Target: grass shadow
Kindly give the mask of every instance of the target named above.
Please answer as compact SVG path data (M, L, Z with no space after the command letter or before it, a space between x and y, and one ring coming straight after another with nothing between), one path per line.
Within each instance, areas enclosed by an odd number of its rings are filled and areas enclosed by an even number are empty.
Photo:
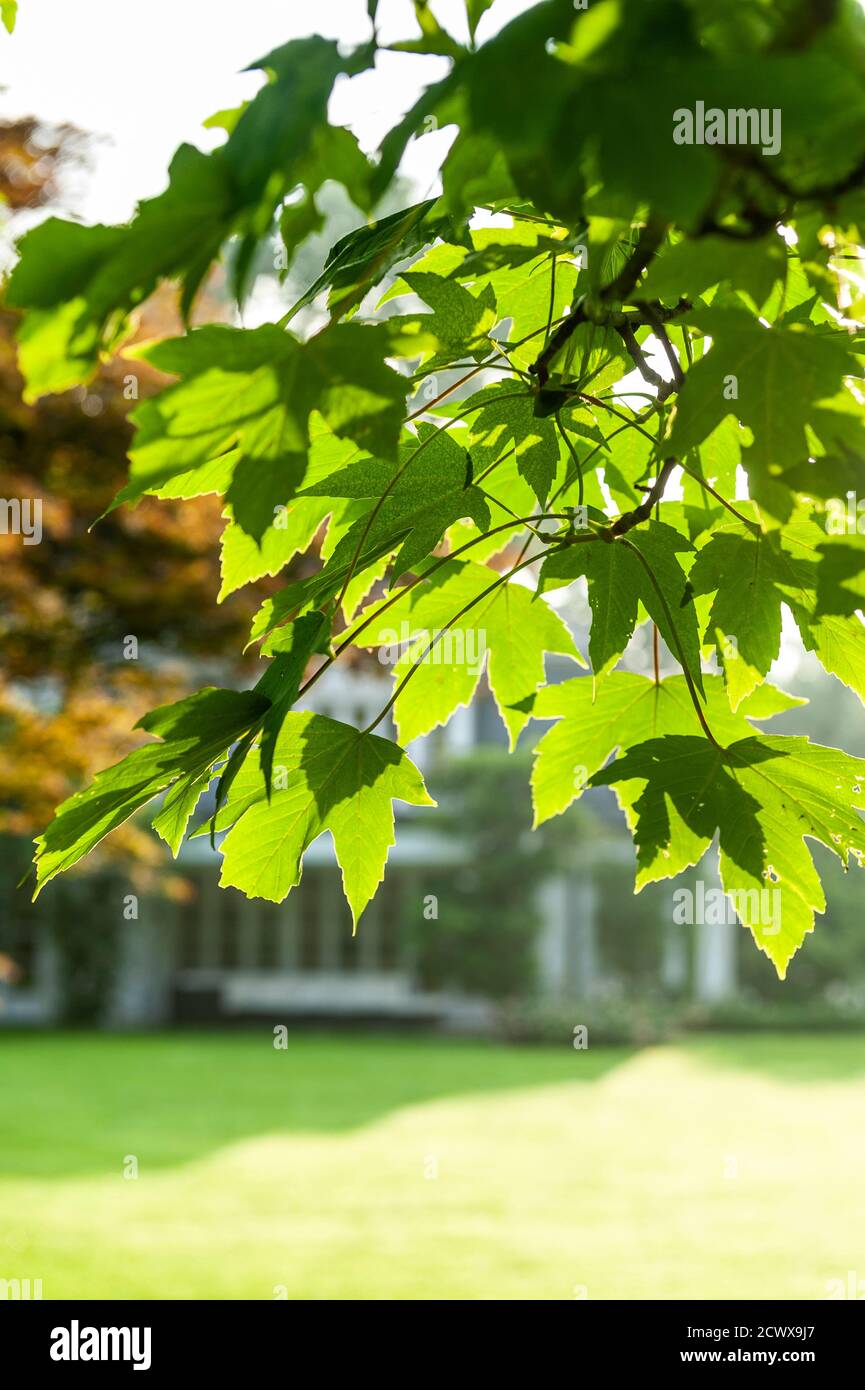
M570 1047L517 1047L485 1042L382 1035L289 1034L286 1050L274 1048L272 1030L264 1024L260 1031L123 1035L90 1033L0 1034L0 1091L3 1097L0 1175L31 1178L120 1171L127 1154L151 1170L195 1160L234 1142L269 1133L336 1133L362 1127L404 1107L442 1099L572 1081L591 1085L632 1055L630 1048L595 1049L577 1053Z

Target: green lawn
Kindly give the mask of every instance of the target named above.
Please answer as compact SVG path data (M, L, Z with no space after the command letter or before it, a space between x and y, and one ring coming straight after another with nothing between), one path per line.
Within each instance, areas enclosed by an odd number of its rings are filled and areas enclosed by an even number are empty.
M713 1039L642 1051L508 1048L490 1044L368 1036L297 1036L280 1052L266 1027L260 1033L144 1036L0 1035L0 1278L42 1278L44 1298L273 1298L280 1287L292 1298L545 1298L776 1298L825 1298L827 1280L865 1274L865 1039L851 1036L772 1036ZM138 1159L138 1179L122 1176L127 1155Z

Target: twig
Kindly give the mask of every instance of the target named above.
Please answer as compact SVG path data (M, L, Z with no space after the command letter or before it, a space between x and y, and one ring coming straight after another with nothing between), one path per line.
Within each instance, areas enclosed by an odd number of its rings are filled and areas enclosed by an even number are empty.
M483 371L502 365L495 362L483 362L447 387L430 401L406 417L407 423L432 410L434 406L451 394L461 386ZM511 371L517 371L508 361L508 366ZM503 351L501 355L507 357Z
M645 302L641 307L655 335L660 342L670 365L672 373L672 379L676 389L680 389L685 379L677 356L673 348L664 325L651 303Z
M617 331L621 337L629 354L643 379L649 384L657 388L659 394L670 385L665 379L650 366L629 322L615 325Z
M635 419L630 419L617 409L601 398L580 391L580 399L607 411L623 422L625 426L636 429L646 437L655 446L658 441Z
M547 324L545 339L545 345L548 343L552 329L552 325L555 303L556 269L556 254L551 252L550 297Z
M601 307L626 301L637 284L644 270L662 243L667 227L663 224L649 222L642 229L630 258L617 277L600 291L598 298ZM582 299L562 322L546 343L544 348L530 370L542 389L549 379L550 364L581 324L596 321L589 312L586 299ZM602 314L600 322L604 321Z
M649 519L652 508L660 499L671 475L678 462L677 458L668 458L664 463L655 482L641 503L634 509L621 515L608 529L608 534L611 539L621 537L636 526Z

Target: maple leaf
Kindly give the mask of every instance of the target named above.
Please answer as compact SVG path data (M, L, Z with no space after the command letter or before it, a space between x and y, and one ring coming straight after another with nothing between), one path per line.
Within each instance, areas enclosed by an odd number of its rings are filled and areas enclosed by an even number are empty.
M832 331L809 332L803 324L765 326L744 310L714 307L693 312L688 321L712 336L712 348L688 373L680 394L674 424L668 441L669 453L680 457L706 439L729 413L753 430L753 444L743 451L743 463L748 473L752 495L774 515L780 510L786 520L793 507L788 491L771 486L778 473L809 454L806 430L817 404L836 395L846 375L861 373L851 349Z
M486 666L489 683L512 747L528 720L531 700L544 678L544 653L559 653L581 663L582 659L567 626L542 600L534 604L532 591L517 583L504 583L494 570L469 562L451 561L429 579L405 591L394 604L385 600L360 614L364 629L356 638L357 646L406 648L394 665L394 681L399 682L412 670L414 674L396 700L393 712L399 739L405 744L447 721L458 707L469 704ZM441 639L424 655L437 633ZM472 605L462 617L454 618L466 605Z
M141 355L160 369L184 379L139 407L134 416L138 431L131 454L130 481L115 500L115 506L164 488L166 484L231 457L225 494L236 524L260 541L276 511L296 494L307 472L310 413L317 409L335 435L388 456L395 452L404 410L405 391L401 378L384 363L383 325L341 325L302 344L274 324L251 330L209 326L141 350Z
M865 700L865 628L852 603L839 613L822 607L818 595L829 593L829 569L821 583L824 566L834 552L823 531L812 520L798 517L779 532L761 533L736 521L717 527L697 557L689 576L695 594L714 593L705 639L716 642L722 657L729 694L733 707L761 681L780 651L782 604L792 612L806 649L814 651L823 666Z
M698 624L688 577L678 558L694 551L689 540L664 522L651 521L646 527L630 532L626 546L617 541L578 544L548 556L542 568L539 589L544 592L584 575L587 579L589 602L593 617L588 651L596 677L604 677L624 653L632 637L639 618L640 604L657 625L671 651L681 655L698 690L702 688ZM662 602L646 567L650 567L668 602ZM638 548L646 563L642 563L631 547Z
M160 741L136 748L116 765L97 774L91 786L66 800L36 843L37 894L50 879L75 864L113 830L160 792L168 793L154 825L176 852L195 803L210 779L213 765L225 754L229 745L268 707L268 700L259 694L209 688L179 702L157 708L142 718L136 726L159 736Z
M531 717L538 719L556 718L558 722L541 737L534 751L532 790L536 826L567 809L584 791L590 777L604 766L613 753L665 734L701 734L701 728L683 676L669 676L658 683L636 672L614 671L605 680L602 698L597 698L593 681L579 677L542 689L535 698ZM746 698L736 713L731 711L720 675L705 677L706 704L705 715L715 737L724 743L752 735L755 728L749 721L760 721L806 702L765 684Z
M490 526L489 507L482 492L474 486L471 458L448 433L421 423L416 441L404 442L396 463L370 458L336 471L304 491L300 496L364 499L377 500L374 517L370 521L366 511L356 518L341 537L328 562L335 570L348 563L362 542L372 550L385 542L400 550L393 567L392 582L428 556L450 525L462 517L471 517L483 531Z
M721 749L702 737L674 735L639 743L590 779L592 785L613 785L634 834L637 850L637 887L674 876L702 859L715 834L719 833L721 881L744 925L749 927L759 948L769 956L783 980L790 960L814 926L815 912L825 911L825 898L805 837L819 841L847 864L851 856L861 865L865 856L865 799L862 792L865 762L801 737L749 737Z
M280 774L268 802L261 772L254 755L248 759L233 783L227 804L217 818L217 829L232 827L222 844L223 864L220 884L239 888L248 896L279 902L301 881L303 852L325 831L330 832L355 926L382 879L388 851L394 840L393 799L420 806L434 806L419 772L403 751L391 742L318 714L298 711L287 715L275 740L272 761Z

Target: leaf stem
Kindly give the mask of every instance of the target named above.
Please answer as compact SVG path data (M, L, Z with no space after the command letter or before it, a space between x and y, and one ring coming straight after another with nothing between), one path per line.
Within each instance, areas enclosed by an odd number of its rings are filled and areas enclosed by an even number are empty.
M411 668L396 686L390 698L375 719L361 732L365 735L372 732L387 715L403 690L436 645L450 628L486 597L504 584L516 573L542 557L539 553L526 559L522 559L508 571L500 575L486 588L467 603L439 630L435 633L422 654L413 664ZM542 553L545 554L555 553L552 549Z
M684 656L683 648L665 595L648 561L639 548L625 537L621 537L618 543L623 544L636 556L646 572L659 598L676 645L678 659L682 668L689 694L701 725L706 736L715 747L722 751L722 747L714 737L706 719L690 672Z
M484 489L479 489L480 493L487 501L492 503L507 513L517 524L527 526L528 530L540 540L544 539L542 533L538 532L533 523L534 519L530 522L520 517L505 503ZM484 532L485 536L490 532Z
M299 689L297 699L305 694L335 662L341 654L353 644L359 634L377 618L417 585L430 577L445 565L488 538L504 531L511 530L514 523L509 521L465 542L455 550L437 559L429 568L393 593L362 620L359 625L347 634L333 652ZM540 517L519 518L521 525L543 519L569 520L565 514L545 513Z
M551 255L550 297L546 331L545 336L545 346L549 342L552 326L555 303L556 273L556 255L554 251Z
M495 368L502 368L502 364L495 362L483 362L452 383L430 401L406 417L406 423L410 422L432 410L436 405L463 385L483 371ZM508 360L506 369L516 372ZM501 355L507 357L502 351Z
M490 464L487 467L478 477L474 479L475 486L479 486L490 474L491 472L503 462L516 453L516 445L513 445Z
M657 446L657 440L635 419L630 419L616 408L610 405L601 398L581 392L580 398L593 405L601 407L624 422L627 427L636 429L641 433L651 442L653 446Z
M750 529L759 533L760 529L756 522L747 518L734 506L708 483L700 475L685 464L680 462L679 465L683 472L693 479L701 487L740 521Z
M610 526L609 533L612 538L624 536L625 533L649 518L653 507L660 499L663 494L666 484L678 462L677 458L668 458L664 462L656 480L641 503L630 511L622 514Z
M554 416L559 432L569 451L577 473L578 481L578 505L582 506L584 502L584 481L581 463L571 440L563 424L561 417L561 410L557 409Z

